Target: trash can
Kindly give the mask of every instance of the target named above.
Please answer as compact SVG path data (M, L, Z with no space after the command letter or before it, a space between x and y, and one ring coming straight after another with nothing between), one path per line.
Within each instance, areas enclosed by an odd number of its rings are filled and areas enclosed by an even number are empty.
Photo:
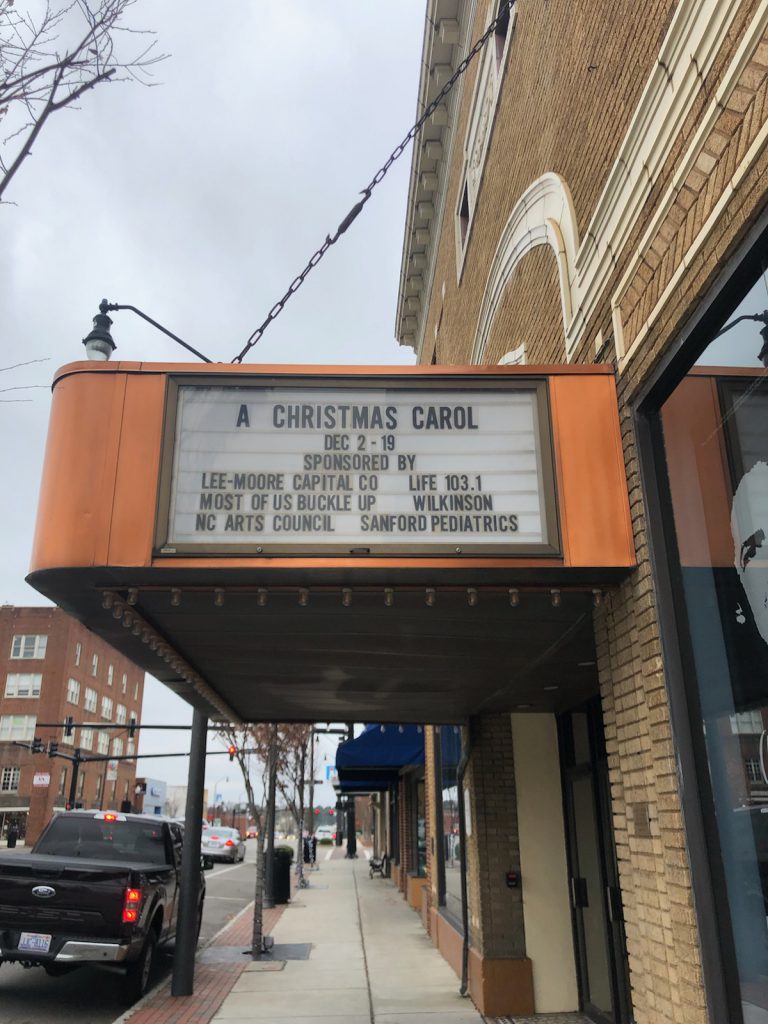
M7 833L7 845L9 849L15 848L19 836L19 832L17 826L10 826Z
M273 892L275 905L288 903L290 899L290 873L292 858L292 851L288 848L275 848L274 855Z

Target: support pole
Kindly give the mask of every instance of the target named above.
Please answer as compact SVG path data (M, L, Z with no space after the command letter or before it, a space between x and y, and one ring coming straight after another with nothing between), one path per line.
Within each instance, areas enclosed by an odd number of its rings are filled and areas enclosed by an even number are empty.
M185 816L185 824L177 933L174 954L171 992L172 996L186 996L194 994L194 965L197 940L201 853L202 819L207 737L207 715L195 708L193 718Z
M81 752L80 748L76 748L72 760L70 786L69 793L69 797L67 805L67 810L71 810L75 809L78 778Z
M274 894L274 843L276 788L277 762L277 724L272 724L269 749L268 794L266 825L266 853L265 880L263 904L264 909L269 909L275 907Z
M348 798L346 821L347 841L347 847L346 858L351 859L357 858L356 826L355 817L355 797L351 793ZM347 722L348 740L354 739L354 723Z

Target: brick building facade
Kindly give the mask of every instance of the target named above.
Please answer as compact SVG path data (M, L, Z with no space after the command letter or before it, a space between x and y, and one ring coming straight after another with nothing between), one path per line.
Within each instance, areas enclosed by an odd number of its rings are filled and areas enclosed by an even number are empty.
M599 1020L641 1024L768 1021L768 944L761 916L768 872L759 816L764 799L767 683L760 667L768 638L743 577L748 564L760 559L768 491L757 479L768 458L760 404L768 359L757 329L765 326L766 174L768 163L768 6L756 0L683 0L645 4L519 0L500 21L488 45L430 119L414 150L397 315L397 335L425 365L609 363L615 375L637 566L624 583L595 597L593 701L573 708L563 693L560 715L536 713L536 706L472 721L466 731L465 802L471 818L466 838L470 995L490 1014L584 1010ZM502 6L497 0L429 0L418 109L424 109ZM460 972L461 922L445 913L445 886L430 854L425 904L431 937ZM739 552L729 524L743 474L752 467L751 529ZM674 400L686 380L704 371L714 363L709 392L714 410L706 430L700 405ZM440 850L440 777L431 733L427 741L427 818ZM712 689L730 677L730 690L716 701L705 681L720 656ZM750 898L735 886L743 871L755 880ZM733 331L737 315L753 321L751 336ZM733 640L730 619L753 635ZM718 649L700 621L723 633ZM703 599L703 572L717 579Z
M70 793L71 762L62 757L51 757L14 745L14 739L29 742L38 736L46 749L52 740L63 754L72 754L78 747L84 755L125 755L134 752L138 737L129 738L130 719L140 720L145 675L134 664L61 610L47 607L25 608L6 606L0 607L0 652L4 653L0 708L0 833L4 839L12 826L28 844L34 841L54 810L64 809ZM135 762L118 761L116 770L104 760L80 765L75 801L86 807L118 808L123 801L133 799L136 773ZM69 715L75 723L94 722L91 728L74 728L68 737L64 728L42 728L38 723L64 722ZM106 729L107 725L123 725L120 729Z

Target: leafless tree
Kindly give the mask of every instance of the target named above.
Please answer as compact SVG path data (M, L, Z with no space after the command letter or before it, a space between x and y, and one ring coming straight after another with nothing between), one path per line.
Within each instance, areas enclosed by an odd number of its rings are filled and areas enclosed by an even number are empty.
M240 766L245 786L250 814L257 823L258 828L252 950L254 956L258 955L263 946L263 904L266 807L257 807L252 775L252 768L259 772L262 792L266 793L271 751L275 756L277 788L298 823L303 811L303 770L307 745L311 741L312 729L310 725L292 724L273 725L257 723L241 727L227 726L217 734L230 746L235 748L234 756ZM299 851L301 847L301 833L299 839Z
M0 0L0 203L10 183L28 156L42 129L54 113L75 105L87 91L102 83L130 79L149 85L153 66L165 57L155 51L156 42L151 32L129 27L125 15L137 0L20 0Z

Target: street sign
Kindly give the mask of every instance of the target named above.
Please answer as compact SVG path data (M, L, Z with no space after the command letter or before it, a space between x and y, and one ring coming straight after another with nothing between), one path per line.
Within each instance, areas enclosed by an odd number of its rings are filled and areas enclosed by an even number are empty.
M48 787L50 783L50 773L38 772L33 775L33 787Z

